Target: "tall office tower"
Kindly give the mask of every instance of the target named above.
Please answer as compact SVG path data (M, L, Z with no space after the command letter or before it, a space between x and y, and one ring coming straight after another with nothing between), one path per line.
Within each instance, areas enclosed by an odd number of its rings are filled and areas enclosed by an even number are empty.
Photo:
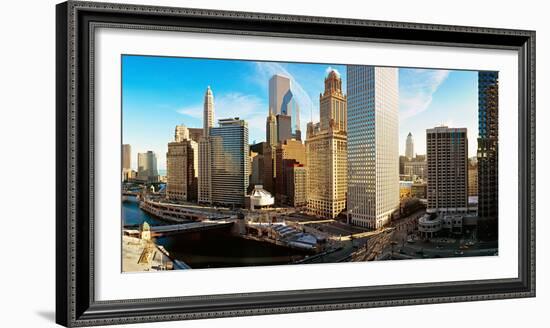
M248 187L247 192L253 189L255 185L262 185L259 181L259 176L253 174L259 171L257 171L258 167L258 161L256 158L261 155L249 148L248 155L248 168L249 166L248 175ZM254 162L256 162L256 170L254 170Z
M210 128L212 161L211 172L211 185L212 203L239 207L243 206L249 183L250 168L249 161L248 126L246 122L237 118L231 118L227 119L220 119L218 127Z
M211 169L212 161L210 131L214 124L214 97L209 85L204 96L203 127L203 136L199 139L198 148L199 155L198 158L198 203L212 203L212 190Z
M291 116L291 130L292 138L299 140L301 140L299 107L291 90L291 82L289 78L275 74L269 81L269 114L277 115L280 114Z
M152 151L148 151L145 153L138 153L138 172L137 176L139 180L150 182L158 182L157 159L156 154Z
M295 207L300 207L307 206L307 168L302 164L294 164L288 164L285 168L285 175L286 183L288 190L288 204Z
M398 86L398 68L349 65L347 69L347 91L348 111L347 115L348 133L348 189L347 198L348 222L360 226L376 229L386 225L399 207L399 186L398 105L399 101Z
M212 202L212 197L211 190L212 192L211 169L211 142L210 138L202 137L198 144L198 187L198 202L208 204Z
M263 177L263 155L258 153L254 152L251 150L250 154L251 162L251 166L250 177L249 181L250 187L254 187L256 185L262 185Z
M287 183L288 181L286 175L286 168L291 165L296 164L307 165L306 150L306 146L299 141L287 139L278 144L276 148L275 165L276 169L275 186L275 195L276 201L282 204L287 203L291 200L291 187Z
M468 159L468 196L478 196L478 170L477 157L472 157Z
M478 72L478 134L479 132L477 153L478 167L478 216L484 218L498 220L498 98L499 94L498 89L498 72ZM497 226L492 227L496 231Z
M186 201L197 200L198 156L198 144L189 138L189 130L183 124L175 127L175 134L173 142L168 143L168 151L166 155L167 163L167 176L166 195L168 199Z
M267 143L265 143L263 147L263 158L264 156L263 162L264 166L263 167L263 177L262 181L263 189L267 190L274 195L275 193L275 182L274 178L275 170L275 163L276 147L272 146Z
M267 117L266 122L266 139L268 144L272 146L276 146L278 140L277 131L277 120L275 115L270 113Z
M274 177L275 173L274 169L275 155L275 149L277 145L278 141L278 133L277 120L276 115L272 113L274 112L271 107L270 107L266 122L266 145L263 147L265 151L263 152L264 160L264 167L263 171L264 175L263 180L263 188L273 194L274 194ZM271 81L270 83L270 103L271 101Z
M256 153L257 155L253 157L251 165L250 182L251 186L259 185L263 185L264 178L265 174L264 175L265 165L265 155L264 155L266 147L268 146L267 142L261 142L251 145L250 146L250 150L251 154Z
M131 145L129 144L123 144L122 147L122 166L123 170L130 170L131 168Z
M122 147L122 179L123 181L127 181L130 177L131 173L131 145L129 144L123 144Z
M273 75L269 81L269 114L277 115L278 114L283 114L283 102L289 91L290 91L291 85L290 79L284 76L275 74L277 75Z
M184 141L179 142L172 142L168 143L168 151L166 155L167 163L167 176L166 195L168 199L185 201L188 200L188 186L192 183L188 179L188 171L192 169L193 165L189 165L188 159L193 160L193 152L189 152L188 143Z
M347 125L346 97L342 92L342 81L338 73L333 69L325 79L325 88L324 93L320 94L320 130L328 130L330 125L333 125L333 129L336 131L346 131Z
M406 144L405 155L409 160L413 159L414 155L414 140L411 132L410 134L410 131L406 139Z
M319 124L308 123L306 143L308 178L307 195L307 210L312 214L328 218L333 218L339 215L346 207L347 178L347 140L345 120L340 115L346 116L346 97L342 94L340 77L332 70L325 81L325 91L320 98L321 120Z
M428 202L427 210L439 213L466 213L468 209L468 149L467 128L450 128L443 126L426 130L428 174L427 194Z
M189 144L188 149L188 153L193 153L193 160L188 160L188 172L187 170L188 178L187 177L188 184L188 200L193 201L198 201L198 172L199 168L198 164L199 158L199 145L196 141L191 139L188 143Z
M293 138L291 124L291 117L287 115L282 114L278 114L277 116L276 114L277 128L277 142L280 143Z
M208 138L209 134L209 129L214 126L214 98L213 93L209 85L204 95L204 102L203 109L204 107L203 116L203 136Z

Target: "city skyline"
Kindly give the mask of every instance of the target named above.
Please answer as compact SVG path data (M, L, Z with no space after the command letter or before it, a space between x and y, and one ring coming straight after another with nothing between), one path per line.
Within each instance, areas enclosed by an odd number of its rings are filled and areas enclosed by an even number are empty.
M477 72L477 84L470 79L470 72L412 69L366 65L347 65L342 68L325 65L254 63L282 70L261 78L251 73L245 81L240 76L251 62L231 62L211 61L200 72L178 65L169 74L157 66L158 76L143 74L141 95L148 99L164 92L180 95L181 91L157 88L164 83L168 88L193 76L187 88L194 88L206 82L202 104L175 112L189 118L174 126L173 138L168 138L166 158L151 151L138 154L139 172L127 168L132 144L123 144L122 194L124 229L123 257L128 267L137 266L145 271L275 264L320 263L488 255L498 254L497 206L498 112L498 72ZM164 136L159 127L175 120L149 108L149 123L137 133L152 141ZM315 74L322 74L324 85L318 94L318 107L311 104L310 118L304 130L299 108L315 97L306 92ZM222 85L238 92L248 87L258 77L257 96L252 89L232 104L224 100ZM155 264L157 242L172 256L165 263ZM296 79L283 65L312 71L308 78ZM475 173L470 168L468 156L477 151L479 165ZM159 176L157 158L167 160L167 175ZM221 250L232 242L238 250L228 259ZM469 103L468 97L458 97L471 93L477 94L477 107ZM124 116L130 121L143 119L142 112ZM477 138L476 127L480 137L469 151L468 130L471 138ZM213 64L221 77L203 79L211 74ZM478 193L469 186L469 180L477 181ZM246 97L257 97L257 103L250 105ZM437 116L442 107L446 110L444 120ZM260 85L268 84L267 97ZM424 115L429 115L431 120L419 120ZM192 93L186 103L195 101ZM136 127L124 125L123 130Z
M319 103L317 98L324 88L323 81L329 70L336 70L342 77L342 90L346 91L346 65L287 63L134 56L123 56L123 143L131 144L134 154L151 150L158 155L158 170L166 169L166 140L170 140L174 125L184 124L189 127L202 127L204 91L210 85L215 98L215 112L214 127L222 118L239 117L248 122L250 133L250 143L265 141L265 120L269 110L268 82L273 74L280 74L288 77L292 84L291 89L300 109L300 128L304 135L309 121L319 122ZM415 141L415 153L426 154L425 130L440 125L455 127L466 127L468 131L470 157L475 155L477 146L477 72L399 68L399 154L404 154L406 136L411 132ZM132 169L137 167L137 158L132 156ZM243 79L246 83L233 83Z

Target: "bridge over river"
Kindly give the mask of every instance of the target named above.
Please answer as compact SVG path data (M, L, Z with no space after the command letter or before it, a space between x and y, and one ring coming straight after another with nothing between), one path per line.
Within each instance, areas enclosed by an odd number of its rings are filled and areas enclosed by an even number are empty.
M234 223L234 221L213 221L203 220L203 221L183 223L179 224L166 225L150 226L151 236L164 236L169 235L195 232L216 229L221 229L231 227ZM136 229L135 230L136 226L126 226L124 229L124 234L131 236L140 236L140 230Z

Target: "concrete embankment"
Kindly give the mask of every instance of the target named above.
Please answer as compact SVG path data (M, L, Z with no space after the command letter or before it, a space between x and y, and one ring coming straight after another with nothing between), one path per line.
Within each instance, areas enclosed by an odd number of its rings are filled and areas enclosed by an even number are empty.
M153 241L145 240L127 235L123 235L122 246L122 272L160 271L178 269L188 269L189 267L184 263L179 261L175 261L170 258L168 252L161 246L156 245Z

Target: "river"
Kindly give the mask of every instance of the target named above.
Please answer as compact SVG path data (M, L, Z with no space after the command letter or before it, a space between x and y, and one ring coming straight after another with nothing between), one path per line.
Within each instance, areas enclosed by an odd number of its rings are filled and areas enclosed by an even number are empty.
M304 254L287 248L268 243L245 239L233 235L227 230L210 230L197 233L179 234L157 238L156 243L163 246L170 254L172 258L182 261L194 269L269 265L286 264L303 258ZM137 225L147 221L150 225L161 225L167 223L141 210L134 197L122 204L122 214L124 225Z

